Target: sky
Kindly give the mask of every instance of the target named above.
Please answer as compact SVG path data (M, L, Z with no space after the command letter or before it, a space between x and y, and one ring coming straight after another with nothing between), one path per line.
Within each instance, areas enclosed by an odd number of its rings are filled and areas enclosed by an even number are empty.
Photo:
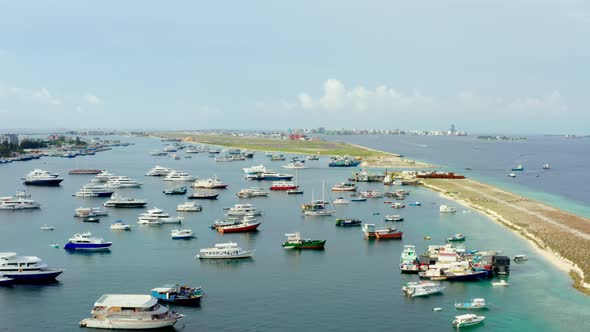
M218 128L261 129L311 128L448 129L451 123L468 132L521 133L567 133L590 134L590 1L499 0L365 1L300 0L296 1L149 1L143 0L103 1L8 1L0 0L0 131L10 128L83 128L198 129Z

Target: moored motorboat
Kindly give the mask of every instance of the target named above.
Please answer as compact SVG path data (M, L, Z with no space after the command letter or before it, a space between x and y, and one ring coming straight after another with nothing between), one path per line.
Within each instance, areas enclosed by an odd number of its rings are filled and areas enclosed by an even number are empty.
M212 178L204 180L198 180L194 182L192 186L193 188L212 189L226 189L229 185L224 183L217 178L215 177L216 178Z
M426 281L422 281L420 282L408 282L402 287L402 291L407 295L411 297L420 297L440 293L446 288L438 282Z
M266 197L271 193L263 188L253 187L250 188L242 189L236 194L237 197L242 198L262 197Z
M0 253L0 276L7 278L13 279L14 282L31 283L51 282L64 271L63 269L49 268L42 261L39 257L33 256L19 256L15 253L9 252Z
M45 225L43 225L39 228L42 230L54 230L54 227L49 225L44 224Z
M198 199L215 200L218 198L219 194L211 192L195 192L190 195L187 196L188 199Z
M218 243L213 247L200 249L199 254L194 258L203 259L240 259L249 258L253 256L255 250L244 250L237 245L239 244L232 242L228 242L226 243Z
M216 227L216 230L221 233L231 233L248 232L257 231L257 228L263 223L253 218L246 218L239 223L230 225L221 225Z
M108 201L103 204L103 206L107 207L122 208L135 208L144 207L147 203L146 201L132 198L122 197L115 193L111 197Z
M467 315L463 315L455 316L455 320L451 324L453 328L457 328L467 326L475 325L481 323L485 320L485 316L479 316L472 314L465 314Z
M194 237L191 229L175 229L171 231L170 239L191 239Z
M249 214L250 215L261 215L262 211L257 209L251 204L245 203L247 204L235 204L233 207L229 208L228 213L227 211L226 215L231 216L244 216Z
M181 286L177 284L172 285L166 285L152 289L150 294L160 302L169 303L179 305L199 305L202 298L204 294L201 287L197 287Z
M121 220L117 220L112 224L110 225L110 229L113 230L123 230L127 231L132 229L132 225L126 224Z
M169 312L167 307L157 303L158 299L150 295L120 294L107 294L100 297L95 303L91 313L93 318L87 318L80 321L80 326L90 328L113 329L154 329L174 326L173 325L184 316L175 312Z
M325 244L327 240L318 240L306 239L302 238L299 232L294 233L286 234L287 240L282 245L284 249L324 249Z
M28 173L23 179L25 185L42 186L59 186L64 179L57 174L53 174L47 171L39 169L35 169Z
M348 182L344 182L337 184L332 187L331 190L337 192L349 192L356 191L357 189L356 184Z
M467 310L476 309L487 309L487 305L484 298L474 298L472 299L467 301L455 303L455 308L458 309L469 309Z
M523 262L528 261L528 257L527 256L523 254L518 254L520 255L515 255L513 259L514 261L518 263L519 262Z
M343 197L337 197L336 201L335 199L333 203L334 204L340 204L344 205L345 204L349 204L349 201L347 200Z
M458 210L456 208L448 205L441 205L439 208L439 212L444 213L454 213Z
M163 193L167 195L182 195L186 194L187 190L187 187L185 186L177 186L172 188L164 190Z
M274 181L270 187L270 190L277 191L283 191L294 190L298 188L298 186L294 183L290 181Z
M413 274L417 274L420 270L420 266L418 258L416 254L415 247L414 245L404 245L404 248L400 257L400 267L401 273Z
M101 238L92 237L92 234L88 232L84 233L78 233L73 236L64 247L64 249L69 250L98 251L106 250L110 250L112 243Z
M396 222L400 222L404 221L404 218L399 215L386 215L384 219L386 221Z
M193 202L184 202L186 203L179 204L177 207L176 211L181 212L198 212L202 211L202 205L199 205Z
M336 219L336 226L343 227L357 226L361 226L362 222L362 220L353 218L344 218L346 219L338 218L340 219Z
M375 237L378 239L401 239L403 235L403 232L399 231L398 232L396 228L385 227L382 227L375 229Z
M466 237L466 236L460 233L458 233L453 236L448 238L447 241L448 242L460 242L465 241Z

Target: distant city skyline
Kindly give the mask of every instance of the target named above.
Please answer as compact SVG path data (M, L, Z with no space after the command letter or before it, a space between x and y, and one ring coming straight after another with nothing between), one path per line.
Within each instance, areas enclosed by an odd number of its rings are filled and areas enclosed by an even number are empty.
M273 129L326 127L331 129L352 128L447 130L452 123L468 133L547 134L588 134L590 97L588 87L590 48L586 38L590 33L590 3L579 1L507 1L483 2L458 1L409 3L398 1L301 1L281 4L270 1L231 2L185 2L154 4L136 0L89 2L66 0L53 3L0 0L0 133L15 128L202 129L212 128Z

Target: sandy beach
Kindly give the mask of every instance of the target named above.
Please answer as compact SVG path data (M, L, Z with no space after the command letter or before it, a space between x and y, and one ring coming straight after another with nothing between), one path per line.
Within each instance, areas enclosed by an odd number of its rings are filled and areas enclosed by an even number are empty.
M421 182L428 188L437 191L442 195L463 205L480 211L518 233L524 238L534 244L539 254L543 255L557 267L566 272L574 273L575 287L586 294L590 294L590 265L588 261L590 254L590 220L546 205L540 202L510 193L491 186L467 179L461 180L426 179Z

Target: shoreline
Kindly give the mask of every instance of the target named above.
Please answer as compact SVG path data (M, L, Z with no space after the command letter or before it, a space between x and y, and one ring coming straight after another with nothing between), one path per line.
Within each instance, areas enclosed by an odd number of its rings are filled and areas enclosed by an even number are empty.
M508 219L498 212L464 198L455 196L454 194L449 194L449 191L438 186L421 181L421 184L426 188L438 192L440 196L458 203L464 206L478 211L482 213L490 219L511 230L532 245L535 251L546 259L556 268L569 275L573 282L572 286L580 292L586 295L590 295L590 283L586 282L586 275L583 270L577 263L563 256L560 252L538 236L530 232L524 227ZM478 184L489 187L508 194L513 194L497 188L471 180L468 180ZM571 232L577 232L576 230L570 229ZM458 181L456 180L446 180L449 181Z

